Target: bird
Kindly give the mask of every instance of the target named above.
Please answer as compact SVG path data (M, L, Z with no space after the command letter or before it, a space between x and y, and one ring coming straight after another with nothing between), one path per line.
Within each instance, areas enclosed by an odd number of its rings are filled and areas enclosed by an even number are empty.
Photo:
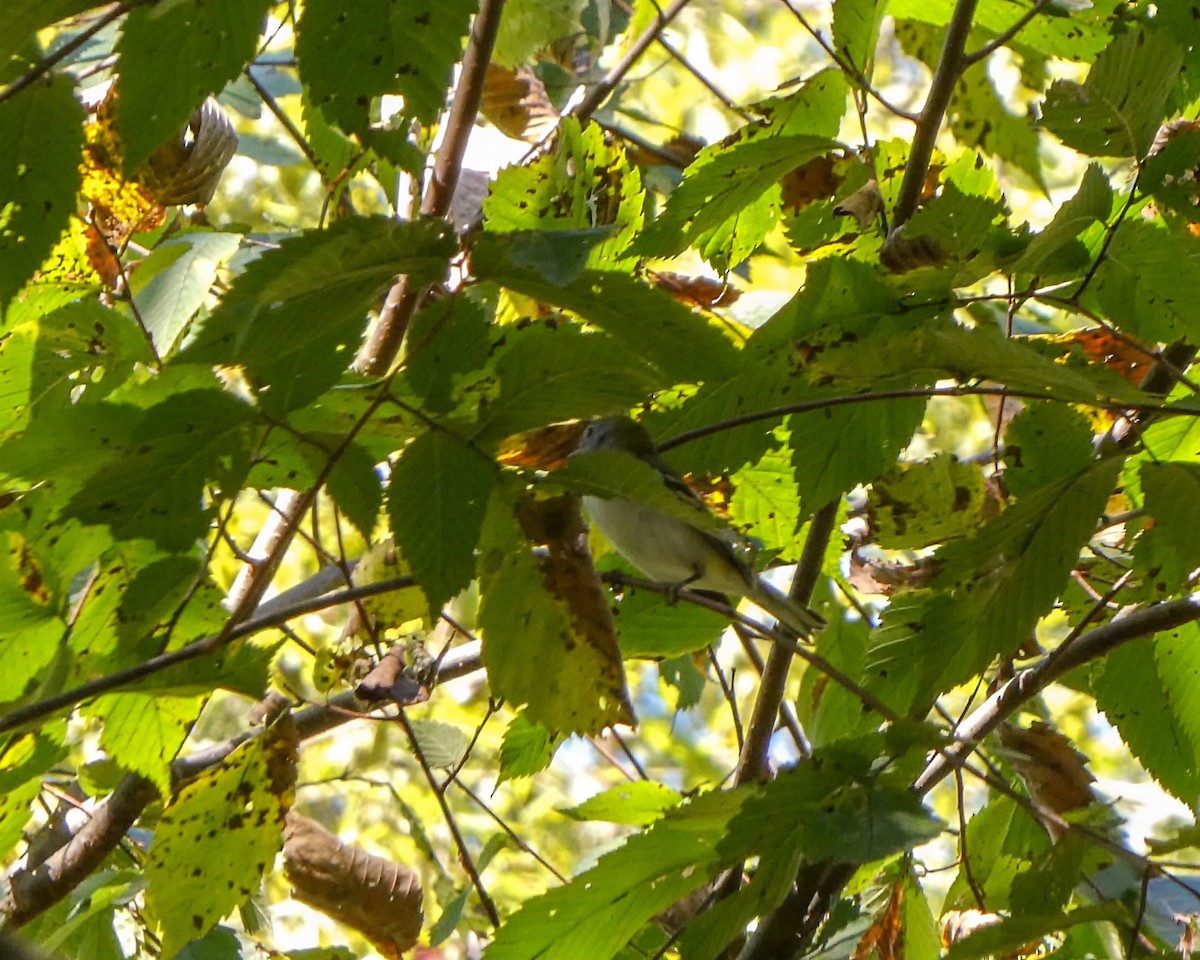
M649 579L671 585L746 597L800 636L808 638L826 624L820 616L762 579L737 553L733 543L703 526L694 525L649 505L625 499L583 495L583 508L591 524L605 536L615 550ZM602 451L615 451L632 456L651 466L674 495L697 510L699 522L707 506L657 454L655 445L642 425L628 416L612 416L591 420L584 429L574 455Z

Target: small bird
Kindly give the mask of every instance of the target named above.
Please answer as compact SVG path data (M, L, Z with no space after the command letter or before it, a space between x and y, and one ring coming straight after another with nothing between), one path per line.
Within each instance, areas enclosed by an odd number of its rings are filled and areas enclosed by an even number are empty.
M582 504L592 524L603 533L616 550L648 578L665 583L747 597L804 638L825 625L821 617L760 578L736 553L733 544L710 531L688 523L648 505L624 499L608 499L585 494ZM593 420L585 429L575 453L616 451L636 457L655 469L664 483L677 497L701 510L707 509L700 499L668 465L657 456L653 442L641 424L627 417L619 416Z

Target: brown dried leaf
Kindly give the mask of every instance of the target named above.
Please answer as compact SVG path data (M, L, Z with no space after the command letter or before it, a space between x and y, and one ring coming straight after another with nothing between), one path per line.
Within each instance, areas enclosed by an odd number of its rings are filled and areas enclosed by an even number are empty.
M782 207L788 211L797 211L816 201L830 198L834 195L843 178L837 173L837 158L828 155L815 157L784 175L780 182L782 194Z
M889 234L880 251L880 263L894 273L902 273L928 266L938 266L946 262L949 258L948 254L931 238L927 236L908 238L904 236L903 227L898 227Z
M1088 806L1095 799L1091 786L1095 779L1086 768L1087 758L1073 747L1071 743L1063 734L1041 721L1036 721L1026 730L1007 723L996 730L999 741L1011 754L1010 763L1025 783L1031 797L1037 806L1061 814Z
M741 292L727 281L703 277L690 277L679 273L650 271L646 274L653 284L667 291L677 300L690 306L697 306L705 308L722 307L732 305L741 297Z
M387 958L396 958L416 944L423 923L423 893L417 873L409 868L343 843L318 823L291 811L286 819L284 852L285 874L292 885L295 898L361 933Z
M901 916L901 908L903 897L903 884L897 883L893 888L887 907L875 917L871 925L861 938L853 955L853 960L868 960L872 957L876 957L880 960L900 960L904 955L903 930Z
M522 66L512 69L493 63L488 65L483 88L480 112L494 125L509 137L532 143L540 142L553 131L559 121L559 114L550 100L544 85L531 68Z

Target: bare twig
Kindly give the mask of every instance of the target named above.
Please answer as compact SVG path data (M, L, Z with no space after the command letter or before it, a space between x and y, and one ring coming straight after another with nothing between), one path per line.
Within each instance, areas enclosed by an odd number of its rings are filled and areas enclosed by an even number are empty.
M124 0L114 4L92 24L83 30L69 41L39 60L34 66L0 90L0 103L9 99L36 81L88 42L91 38L128 11L150 0Z
M1018 19L1013 25L975 52L963 56L963 63L966 68L985 59L1010 41L1039 14L1048 6L1051 0L1037 0L1033 7Z
M656 41L662 31L692 0L674 0L668 7L660 12L654 24L647 28L634 42L626 54L597 84L592 87L571 112L575 116L582 122L590 118L644 53L649 46Z
M444 820L453 837L457 848L459 861L467 873L494 928L499 928L500 920L498 911L483 883L445 796L445 791L437 781L426 759L415 734L402 708L396 718L397 722L402 728L409 742L411 750L421 768L442 812Z

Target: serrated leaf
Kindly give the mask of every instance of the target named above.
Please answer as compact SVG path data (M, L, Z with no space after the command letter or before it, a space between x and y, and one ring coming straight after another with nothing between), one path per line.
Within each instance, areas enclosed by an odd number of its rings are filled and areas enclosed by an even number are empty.
M667 658L695 652L719 641L728 624L728 619L713 611L692 603L672 603L661 594L627 589L612 609L623 653L626 658Z
M347 132L364 134L370 131L372 99L385 94L402 94L406 116L432 125L442 107L453 64L459 59L470 18L476 5L472 0L436 3L431 0L364 0L349 7L338 0L311 0L304 8L298 27L296 50L302 82L324 115ZM350 72L345 69L344 51L355 50L356 68Z
M249 440L243 428L254 421L254 414L246 404L219 390L192 390L176 395L149 409L137 427L123 438L124 454L119 461L95 473L66 506L66 513L88 523L106 525L118 539L150 538L167 550L185 550L205 531L209 512L202 504L203 484L230 467L244 469Z
M684 798L681 794L663 784L650 781L638 781L611 788L592 797L580 804L559 811L573 819L584 821L595 820L638 826L648 825L659 819L665 811L678 806Z
M81 180L79 164L83 146L83 111L75 99L73 82L60 74L45 82L38 82L0 104L0 143L6 144L0 166L0 319L11 301L49 254L68 226Z
M488 319L482 307L463 294L439 298L416 314L408 332L405 356L404 378L425 402L425 408L436 415L453 410L457 381L467 379L485 367L490 347Z
M469 584L475 573L474 553L496 479L496 467L486 456L463 440L444 430L431 429L407 445L393 469L387 497L387 511L396 541L428 599L431 617L436 620L443 604Z
M418 748L429 766L435 769L450 769L459 764L466 752L470 739L462 729L452 724L438 721L422 719L409 721Z
M1064 932L1074 926L1100 922L1120 922L1124 917L1123 908L1114 902L1084 907L1044 914L1026 914L1004 919L997 923L983 927L953 946L945 955L948 960L970 960L994 956L1017 950L1046 936Z
M789 439L796 482L803 501L810 510L840 497L855 485L873 480L895 461L898 455L910 442L924 415L926 402L922 397L885 403L852 404L793 416L788 420Z
M1085 172L1076 193L1058 208L1050 223L1034 237L1016 264L1015 270L1037 274L1047 262L1093 223L1105 221L1112 211L1113 192L1107 176L1098 164L1091 164Z
M32 816L31 804L41 791L42 778L61 757L64 751L62 747L44 734L29 733L12 739L0 764L0 855L7 855L21 837L23 828Z
M505 730L500 749L498 783L532 775L548 767L559 741L546 727L529 719L525 712L516 715Z
M1200 542L1195 535L1200 523L1200 464L1149 461L1142 464L1139 470L1145 510L1155 522L1152 532L1174 552L1179 569L1190 571L1200 566Z
M839 145L827 137L798 134L789 136L764 137L724 147L711 148L690 167L683 182L671 195L661 216L646 228L635 244L635 251L645 255L665 257L675 256L697 241L700 236L741 213L755 202L786 173L810 159L828 153ZM758 232L765 236L760 224Z
M855 66L869 76L881 24L887 4L878 0L836 0L833 4L833 36L835 47Z
M32 681L54 662L67 631L66 624L58 615L41 579L41 572L36 562L29 556L26 541L17 535L0 533L0 703L9 703L25 695Z
M720 863L710 839L720 832L746 800L745 792L713 792L700 796L679 807L645 833L631 838L623 847L602 857L598 864L563 887L529 899L503 925L488 948L487 960L603 960L616 956L631 936L650 918L717 874Z
M159 245L151 255L141 262L130 278L130 287L140 317L151 337L160 356L168 356L179 343L191 319L206 301L219 267L237 251L242 237L235 233L197 232L173 238Z
M806 518L803 514L800 493L791 464L791 459L786 448L767 451L757 462L738 471L732 478L734 491L729 506L730 518L734 525L748 537L763 541L772 551L778 551L781 558L798 560L804 543L800 534Z
M1026 50L1076 61L1091 61L1111 40L1108 20L1114 5L1110 0L1098 3L1088 3L1071 11L1069 15L1041 15L1028 22L1007 44L1020 51ZM1007 32L1027 9L1006 3L984 3L977 8L972 24L976 46ZM889 0L888 13L899 20L908 19L943 27L949 23L956 10L956 0Z
M1011 495L1019 497L1085 468L1094 455L1092 427L1086 416L1074 408L1063 404L1039 403L1027 406L1009 425L1005 438L1005 484Z
M310 231L288 240L255 260L238 279L193 340L179 355L178 361L242 365L260 391L260 402L277 414L311 401L340 378L365 325L367 312L400 272L408 274L414 283L429 282L439 277L456 247L449 227L438 221L399 222L383 217L362 217L338 221L328 229Z
M171 787L170 763L176 756L207 697L176 697L128 692L102 697L84 713L103 722L100 739L102 747L127 770L141 774L155 784L164 797L169 796Z
M1145 341L1171 341L1177 339L1196 339L1192 308L1200 296L1200 238L1172 231L1159 224L1138 220L1125 220L1117 230L1106 252L1093 284L1083 297L1084 304L1114 321L1119 328Z
M886 549L916 549L972 533L981 521L985 498L984 478L978 467L960 462L953 455L944 453L924 462L896 465L873 483L870 500L879 545Z
M116 126L122 142L124 170L129 174L161 144L176 137L205 97L220 92L225 85L236 78L255 53L261 28L271 0L179 0L173 3L136 7L125 19L117 46L121 77Z
M510 333L506 347L495 356L493 369L498 383L496 397L481 408L474 439L482 445L492 445L513 434L558 421L610 413L630 407L667 382L666 378L630 349L603 333L584 334L574 327L542 328Z
M0 65L4 65L12 54L41 29L73 15L83 12L96 5L94 0L12 0L5 7L4 29L0 34Z
M1043 124L1068 146L1092 156L1144 156L1165 113L1167 102L1183 62L1183 52L1165 31L1143 29L1130 31L1116 37L1098 56L1084 84L1063 80L1053 82L1043 106Z
M634 260L621 257L643 223L645 198L639 169L630 163L623 148L598 124L580 125L576 118L566 117L558 126L555 149L524 166L514 165L501 170L483 202L484 228L492 232L541 231L523 235L523 241L530 244L542 241L546 245L520 265L534 267L545 279L561 284L573 279L583 268L632 270ZM572 243L576 236L581 241L576 248Z
M159 821L145 867L147 905L163 928L163 954L173 957L184 944L207 932L223 917L257 892L263 874L283 845L283 818L290 804L290 791L275 768L279 761L270 736L263 735L246 742L218 766L206 770L181 790Z
M553 41L582 31L579 16L587 5L586 0L510 0L506 5L494 48L493 57L496 62L513 67L519 66L533 59L535 55L551 45Z
M326 478L326 488L336 504L364 538L369 540L375 528L384 500L383 485L377 470L376 458L359 443L353 442L344 447ZM327 459L327 455L309 456L310 465L319 473ZM305 446L304 450L307 454L312 448Z
M481 279L488 279L549 304L570 310L597 326L662 371L672 383L724 378L737 368L737 354L732 344L720 330L664 292L617 271L586 270L565 284L556 284L539 272L537 256L529 256L526 248L532 240L526 235L485 235L479 239L472 256L472 270Z

